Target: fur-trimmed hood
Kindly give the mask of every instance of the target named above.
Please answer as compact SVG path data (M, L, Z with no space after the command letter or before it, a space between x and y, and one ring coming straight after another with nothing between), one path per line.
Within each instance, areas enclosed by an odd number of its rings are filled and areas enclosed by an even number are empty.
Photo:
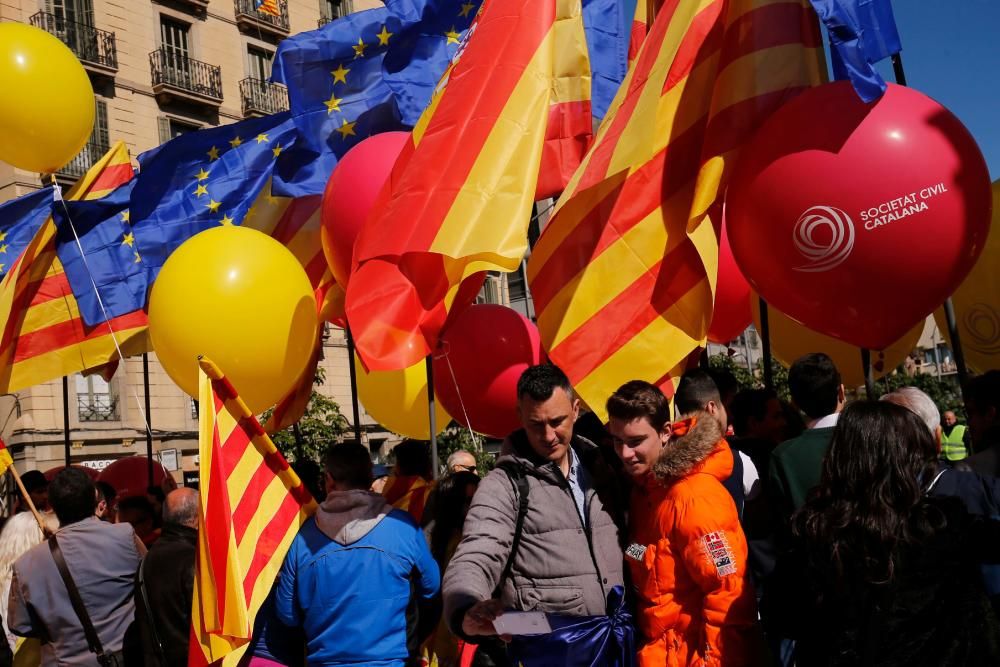
M700 411L687 416L696 421L685 434L672 436L653 467L654 476L661 482L671 482L688 475L705 465L708 460L722 444L727 447L722 429L717 420L706 412ZM712 470L706 470L720 479L726 479L732 472L731 454L728 463L728 470L723 470L723 466L710 466Z

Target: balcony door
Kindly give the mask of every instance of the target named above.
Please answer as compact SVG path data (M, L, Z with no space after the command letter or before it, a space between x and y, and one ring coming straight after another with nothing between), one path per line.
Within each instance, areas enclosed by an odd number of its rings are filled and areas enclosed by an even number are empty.
M271 70L273 53L264 49L253 46L247 46L248 58L248 76L262 83L263 84L267 82L271 74Z
M51 15L55 35L68 46L82 60L94 62L98 62L98 52L97 35L94 29L94 13L92 0L46 0L45 5L46 12Z
M161 17L161 48L163 52L164 80L169 83L189 89L192 87L191 67L188 40L190 25L165 17Z

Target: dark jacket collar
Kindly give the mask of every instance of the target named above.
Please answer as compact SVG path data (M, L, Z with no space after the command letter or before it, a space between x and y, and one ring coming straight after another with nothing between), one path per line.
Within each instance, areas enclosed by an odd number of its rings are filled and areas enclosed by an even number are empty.
M523 428L510 434L501 447L501 455L496 463L507 461L517 464L528 474L559 484L566 480L556 464L545 459L537 454L531 447ZM600 454L598 446L591 441L581 436L573 434L570 445L575 455L591 476L599 472L596 468L600 465L598 461Z

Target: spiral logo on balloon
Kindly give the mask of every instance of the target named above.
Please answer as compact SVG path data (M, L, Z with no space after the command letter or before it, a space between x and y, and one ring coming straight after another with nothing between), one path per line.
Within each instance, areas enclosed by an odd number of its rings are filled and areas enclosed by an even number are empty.
M991 355L1000 353L1000 315L991 305L983 303L976 303L967 310L963 317L964 328L968 335L969 340L966 344L983 354Z
M793 242L798 252L809 262L805 266L795 267L795 271L815 273L828 271L846 261L854 246L855 236L853 221L843 210L829 206L813 206L804 212L796 222L793 233ZM827 231L830 239L825 241L816 240L820 231Z

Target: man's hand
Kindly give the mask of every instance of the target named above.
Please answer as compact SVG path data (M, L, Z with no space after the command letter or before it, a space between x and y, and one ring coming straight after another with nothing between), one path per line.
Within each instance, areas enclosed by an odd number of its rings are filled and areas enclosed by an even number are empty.
M491 599L476 603L464 614L462 625L462 632L468 636L496 636L496 631L492 621L503 613L503 606L499 600Z

